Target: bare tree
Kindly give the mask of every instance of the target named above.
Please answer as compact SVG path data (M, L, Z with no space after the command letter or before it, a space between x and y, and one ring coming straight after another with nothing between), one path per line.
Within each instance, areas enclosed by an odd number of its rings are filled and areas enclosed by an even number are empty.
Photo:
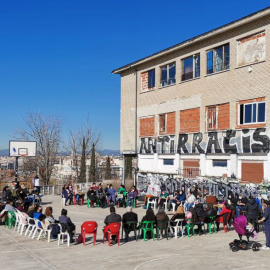
M49 182L57 155L59 149L61 128L62 122L59 116L51 115L44 115L40 113L28 112L24 118L25 124L25 128L17 131L17 136L26 141L37 141L37 152L36 163L39 168L39 173L45 185L47 185Z
M75 131L70 131L70 136L68 146L68 150L70 151L71 149L71 154L73 159L73 163L76 171L76 178L83 181L80 171L81 171L81 166L83 166L84 168L85 161L83 161L83 165L81 161L82 156L81 155L85 153L85 160L89 155L91 151L91 147L93 144L99 146L101 142L101 133L98 131L92 128L89 122L89 118L88 116L85 124L86 125L79 128Z

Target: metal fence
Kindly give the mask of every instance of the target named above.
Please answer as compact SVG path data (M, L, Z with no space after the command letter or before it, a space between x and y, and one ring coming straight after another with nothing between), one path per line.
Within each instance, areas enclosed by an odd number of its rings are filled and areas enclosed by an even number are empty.
M180 170L180 174L185 178L189 178L193 179L197 177L198 176L200 176L201 172L199 168L197 167L189 167L181 169Z

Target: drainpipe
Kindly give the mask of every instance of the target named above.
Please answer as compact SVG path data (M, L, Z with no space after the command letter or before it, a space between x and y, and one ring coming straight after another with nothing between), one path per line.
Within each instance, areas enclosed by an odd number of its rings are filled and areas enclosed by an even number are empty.
M136 81L135 90L135 153L137 156L137 91L138 93L137 84L137 79L138 81L137 74L137 69L135 69L136 80L134 81Z

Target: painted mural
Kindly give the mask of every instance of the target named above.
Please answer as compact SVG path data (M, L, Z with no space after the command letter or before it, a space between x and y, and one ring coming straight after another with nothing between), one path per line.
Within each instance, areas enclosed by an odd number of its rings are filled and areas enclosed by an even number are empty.
M150 174L146 174L138 173L138 188L142 194L146 193L147 189L147 183L150 183L154 190L161 190L163 189L170 194L173 194L175 191L183 189L187 193L189 189L190 189L196 185L202 190L206 189L209 195L214 195L225 200L228 199L229 194L231 191L234 195L237 194L243 194L243 197L247 197L251 196L256 197L263 193L270 196L270 190L266 187L258 185L242 185L237 182L225 182L224 179L213 178L205 179L200 180L196 179L172 178L167 175Z
M196 153L227 153L231 154L252 153L269 153L270 139L269 129L267 133L266 128L258 128L256 129L230 130L223 132L214 132L202 133L200 132L192 134L179 134L177 144L174 135L160 136L156 138L152 137L142 138L140 140L140 147L139 151L141 154L154 153L177 153L181 154Z

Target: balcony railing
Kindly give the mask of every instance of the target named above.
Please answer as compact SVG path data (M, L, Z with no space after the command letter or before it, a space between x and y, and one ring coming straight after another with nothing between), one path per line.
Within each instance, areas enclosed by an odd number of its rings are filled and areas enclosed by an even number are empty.
M185 167L187 168L180 169L181 175L185 178L197 178L195 177L200 176L201 172L199 168L197 167Z

